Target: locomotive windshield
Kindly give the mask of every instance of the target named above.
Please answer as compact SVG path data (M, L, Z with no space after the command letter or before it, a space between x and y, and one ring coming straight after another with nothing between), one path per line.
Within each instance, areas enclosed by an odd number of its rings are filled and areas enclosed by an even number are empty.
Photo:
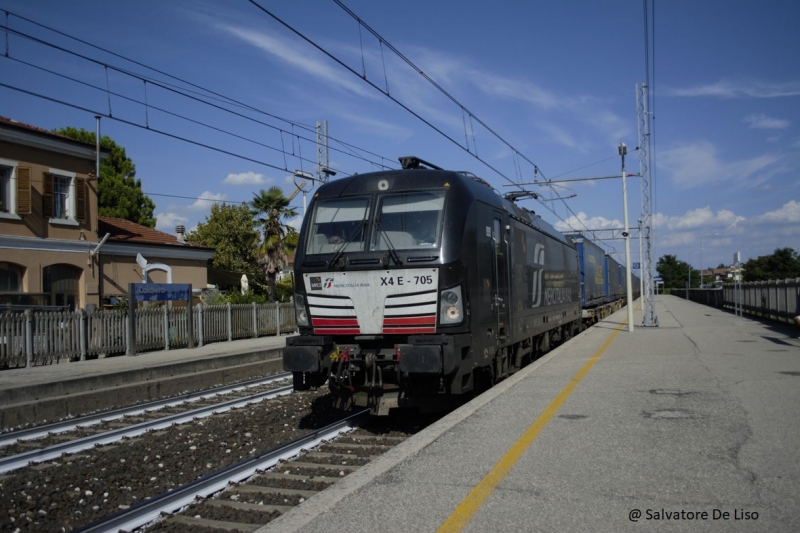
M439 230L441 225L444 201L444 191L427 191L423 192L406 192L380 196L377 209L376 226L373 230L370 246L370 250L434 248L438 246Z
M306 254L323 254L366 251L366 227L372 223L368 251L431 249L439 246L439 232L442 222L445 190L436 191L389 193L378 196L375 219L370 221L370 207L371 197L351 197L321 200L317 202L312 216L306 248Z
M306 254L317 254L334 253L340 250L353 251L363 251L365 222L368 218L369 212L369 197L350 197L337 199L323 200L317 203L310 228L306 250Z

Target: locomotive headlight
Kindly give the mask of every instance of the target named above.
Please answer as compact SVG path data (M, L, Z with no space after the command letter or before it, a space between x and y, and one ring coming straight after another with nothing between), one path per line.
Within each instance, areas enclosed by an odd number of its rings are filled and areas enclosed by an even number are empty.
M447 325L461 323L464 317L463 302L461 287L458 286L453 288L442 291L440 298L440 315L439 322L443 325Z
M456 304L458 302L459 298L458 294L451 290L447 290L442 293L442 299L446 302L452 305L452 304Z
M296 321L298 326L308 326L309 324L308 316L305 304L305 300L304 296L296 293L294 295L294 303L295 307Z

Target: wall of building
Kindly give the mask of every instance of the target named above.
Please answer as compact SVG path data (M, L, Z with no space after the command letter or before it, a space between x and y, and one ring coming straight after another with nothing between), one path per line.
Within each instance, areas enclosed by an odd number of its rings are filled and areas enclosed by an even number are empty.
M46 268L58 265L68 265L80 271L74 293L70 295L76 308L84 308L90 304L98 305L100 285L98 265L92 261L89 252L98 241L97 228L97 182L93 178L96 162L90 159L22 145L6 141L0 141L0 159L16 163L17 168L30 168L30 214L4 213L0 220L0 236L2 240L0 247L0 261L11 263L23 269L21 292L31 295L40 295L45 292L43 274ZM52 221L44 215L44 174L54 170L59 170L84 180L86 185L86 208L82 222L76 220ZM61 305L63 298L50 295L36 297L43 300L45 305ZM0 301L13 300L14 294L0 295Z
M3 261L22 266L24 270L22 285L23 293L40 294L45 292L43 276L45 267L57 265L68 265L82 272L78 281L78 292L76 302L76 308L84 308L90 304L99 305L99 270L97 264L91 260L89 253L89 244L85 252L55 252L21 249L2 249ZM55 305L55 301L48 299L46 305Z
M105 254L99 253L102 272L102 282L101 289L104 297L127 294L129 283L142 283L142 270L137 264L134 255ZM202 260L160 258L149 254L147 258L149 263L163 263L172 268L172 283L190 283L194 289L202 289L207 287L207 272L206 261ZM160 270L149 270L147 281L153 283L168 283L167 272Z
M16 161L20 167L29 167L31 171L31 214L19 215L20 221L0 217L0 234L29 237L75 240L85 240L89 242L97 242L97 181L88 178L94 175L95 165L94 161L0 141L0 159ZM76 177L86 179L87 187L87 205L86 220L77 226L50 223L43 215L44 173L50 172L51 168L76 173Z

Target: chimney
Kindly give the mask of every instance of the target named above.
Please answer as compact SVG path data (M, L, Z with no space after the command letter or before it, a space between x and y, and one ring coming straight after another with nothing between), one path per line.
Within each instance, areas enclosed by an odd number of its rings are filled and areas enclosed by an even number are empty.
M185 226L181 225L177 225L175 229L177 237L177 240L181 243L185 243Z

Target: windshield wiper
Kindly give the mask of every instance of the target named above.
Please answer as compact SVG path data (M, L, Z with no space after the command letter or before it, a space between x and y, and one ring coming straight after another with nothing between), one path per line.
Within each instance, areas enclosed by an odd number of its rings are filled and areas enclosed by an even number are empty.
M334 255L331 259L329 263L329 267L333 267L336 263L341 257L347 247L353 240L356 236L359 230L362 230L362 241L364 235L366 231L367 220L366 215L360 223L356 226L352 232L348 237L345 243L336 251Z
M391 242L386 231L383 229L379 218L375 218L375 225L378 230L380 234L384 239L387 245L389 253L396 265L401 265L402 263L397 253L395 248Z

